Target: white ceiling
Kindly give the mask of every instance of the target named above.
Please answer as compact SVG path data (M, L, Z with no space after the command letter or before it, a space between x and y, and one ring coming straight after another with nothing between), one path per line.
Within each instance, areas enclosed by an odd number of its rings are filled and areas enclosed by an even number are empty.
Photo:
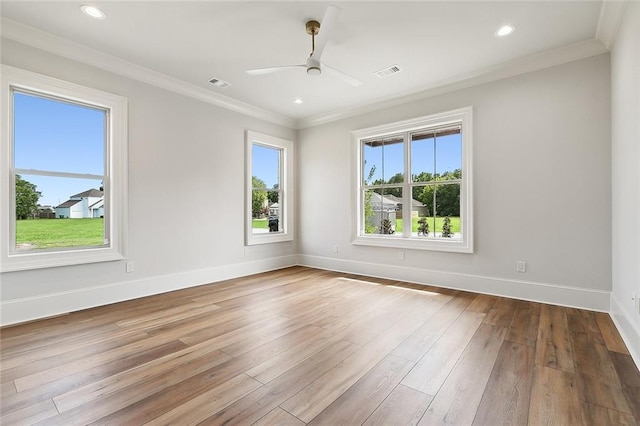
M3 36L34 45L46 45L43 35L34 28L117 58L102 63L136 64L139 77L150 69L149 78L183 86L190 93L239 110L255 108L294 123L311 122L368 106L502 69L507 65L542 60L546 52L567 52L581 48L584 56L606 51L607 40L602 38L605 9L601 1L477 1L463 2L453 1L297 2L185 1L43 1L2 1ZM303 68L258 76L249 76L243 71L253 68L304 63L311 50L310 37L305 31L305 22L311 19L321 20L329 3L343 9L323 54L323 62L361 80L362 86L354 87L331 75L307 76ZM92 20L80 12L80 4L98 5L108 16L103 20ZM384 79L376 77L373 72L397 63L404 71ZM498 38L493 34L503 24L515 25L516 31L508 37ZM229 88L216 88L207 81L214 77L232 83ZM82 49L72 49L66 48L70 57ZM295 98L302 98L303 104L293 104Z

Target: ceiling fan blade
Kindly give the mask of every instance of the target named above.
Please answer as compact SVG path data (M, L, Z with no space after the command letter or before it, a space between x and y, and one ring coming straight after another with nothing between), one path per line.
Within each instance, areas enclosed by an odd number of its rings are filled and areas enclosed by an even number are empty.
M351 76L324 63L322 63L322 70L329 74L339 78L348 83L354 86L358 86L362 84L362 82Z
M298 65L291 65L279 66L263 68L256 69L246 70L246 73L250 75L260 75L267 74L284 70L298 68L306 68L306 65L302 64Z
M315 39L315 48L311 57L316 60L319 61L325 46L328 41L334 26L337 22L341 11L341 9L331 5L326 8L325 14L322 20L320 29Z

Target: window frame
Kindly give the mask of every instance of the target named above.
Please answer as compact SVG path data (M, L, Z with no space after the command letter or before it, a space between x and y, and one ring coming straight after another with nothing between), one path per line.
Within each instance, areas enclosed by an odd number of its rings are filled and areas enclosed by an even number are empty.
M294 240L294 186L293 182L294 146L292 141L249 130L245 132L245 246L282 242ZM252 150L254 143L267 147L282 150L280 173L279 198L278 202L281 215L280 220L281 232L253 233L252 220L252 193L253 161Z
M59 79L2 64L0 80L0 95L2 104L1 119L3 130L1 135L0 162L4 171L2 176L0 190L0 209L10 214L2 215L0 230L1 239L0 250L0 271L5 272L75 265L100 262L115 261L125 259L127 234L127 202L128 100L123 97ZM109 240L109 244L92 247L73 247L51 250L15 251L16 239L15 174L24 174L25 170L16 168L14 162L13 118L14 114L12 97L13 89L20 92L93 106L108 111L107 136L105 143L105 239Z
M473 110L470 106L463 108L378 126L357 130L351 132L353 165L355 170L352 174L352 198L353 202L352 219L352 244L359 245L465 253L473 253L473 173L472 166ZM437 128L458 123L462 126L462 181L460 185L460 214L462 239L412 237L410 231L389 235L364 233L364 223L363 168L364 156L363 141L375 138L389 137L400 134L404 135L404 178L402 183L383 185L402 188L403 206L411 205L412 186L416 184L411 181L411 155L410 134L417 131L432 128ZM411 209L403 208L403 223L411 223Z

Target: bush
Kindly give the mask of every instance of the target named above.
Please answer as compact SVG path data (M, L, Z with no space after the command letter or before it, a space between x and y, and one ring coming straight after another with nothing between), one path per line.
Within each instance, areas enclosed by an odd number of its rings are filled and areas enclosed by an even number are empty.
M443 222L442 233L442 237L446 237L450 238L454 236L454 234L451 230L451 220L448 216L444 218Z

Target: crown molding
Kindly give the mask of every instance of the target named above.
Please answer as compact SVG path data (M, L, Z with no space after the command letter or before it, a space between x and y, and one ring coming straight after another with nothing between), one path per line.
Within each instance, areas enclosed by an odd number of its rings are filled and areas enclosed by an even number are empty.
M596 38L589 40L528 56L493 66L458 75L446 80L441 80L423 88L419 91L408 92L392 98L386 98L374 100L362 105L298 120L298 129L308 128L350 117L389 108L466 88L507 78L594 56L609 52L604 44Z
M421 100L454 91L562 64L608 52L614 41L627 1L603 1L596 38L521 58L493 66L458 75L426 86L417 91L406 92L392 97L381 98L349 108L334 111L296 120L220 94L210 92L198 86L104 53L75 42L68 40L5 18L1 18L2 30L2 37L84 63L105 70L255 118L294 129L303 129L407 103Z
M602 42L608 50L611 50L615 42L622 21L628 0L624 0L620 1L604 0L602 4L596 32L596 38Z
M198 86L107 54L69 40L55 36L43 31L2 17L1 21L2 37L108 71L208 103L255 118L291 128L296 128L296 120L237 100L230 97L210 92Z

